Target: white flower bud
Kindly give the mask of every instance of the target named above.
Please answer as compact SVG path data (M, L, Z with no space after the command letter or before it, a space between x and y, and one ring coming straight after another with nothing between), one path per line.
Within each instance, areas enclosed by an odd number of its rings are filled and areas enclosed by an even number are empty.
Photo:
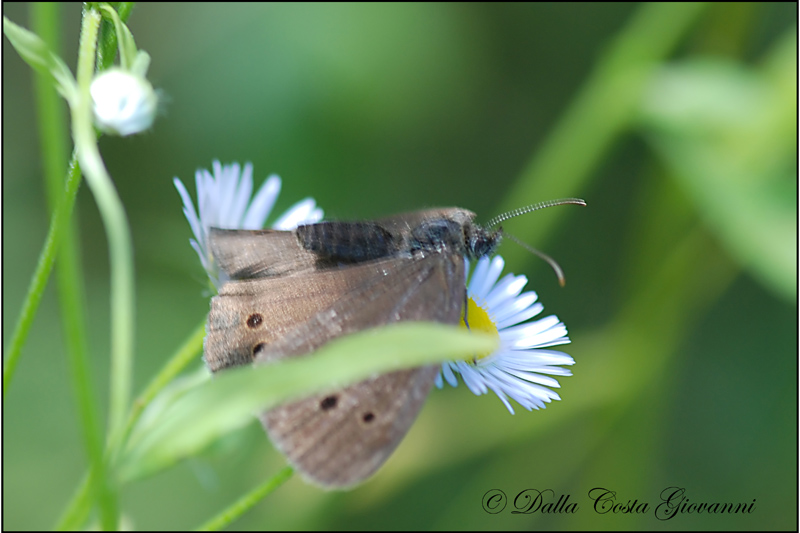
M90 87L90 92L93 102L93 109L96 123L99 128L107 133L125 136L144 131L152 125L156 115L158 98L151 84L144 78L118 68L111 68L96 75Z

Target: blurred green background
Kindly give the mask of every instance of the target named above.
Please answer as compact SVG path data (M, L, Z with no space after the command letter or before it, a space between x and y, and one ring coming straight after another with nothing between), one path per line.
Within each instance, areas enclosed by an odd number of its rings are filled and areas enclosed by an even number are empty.
M559 197L582 196L589 207L562 206L513 220L505 228L558 260L568 275L562 290L547 265L510 242L501 248L509 270L526 274L546 308L569 326L574 377L561 379L561 399L542 411L509 414L495 396L474 397L465 387L435 391L406 440L375 478L350 493L324 493L295 477L231 527L251 529L795 529L797 525L797 4L716 4L701 8L662 8L651 33L631 35L628 30L654 9L635 4L560 4L301 5L141 4L127 21L139 46L153 56L149 78L164 94L163 112L150 133L127 139L103 137L100 148L129 216L135 246L137 302L135 390L139 391L209 311L204 274L188 241L191 234L171 179L178 175L194 195L193 173L213 160L253 162L257 184L273 171L284 179L275 214L309 194L332 218L366 218L431 206L462 206L477 212L484 221L504 209ZM86 469L52 279L3 408L4 529L52 528ZM3 38L3 338L12 331L48 225L31 70ZM194 528L284 465L256 422L174 468L124 487L124 523L135 529ZM82 187L77 204L89 318L92 371L100 398L107 399L109 274L105 234L89 189ZM683 514L663 523L653 516L663 488L684 487L691 502L756 503L750 515ZM575 514L512 514L514 495L525 489L550 489L580 506ZM597 514L587 493L596 486L616 491L618 502L650 502L647 514ZM62 6L62 58L74 70L81 6ZM480 502L489 489L501 489L510 499L504 512L487 515ZM654 65L641 58L664 30L676 32ZM28 4L3 3L5 17L30 28Z

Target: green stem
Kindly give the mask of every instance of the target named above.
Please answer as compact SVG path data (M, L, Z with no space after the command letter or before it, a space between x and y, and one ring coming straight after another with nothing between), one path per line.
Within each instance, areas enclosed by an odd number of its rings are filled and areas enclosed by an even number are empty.
M262 499L271 493L292 476L293 472L292 467L287 466L274 476L261 485L244 496L236 502L213 518L205 523L196 530L200 531L217 531L233 522L254 506Z
M115 449L121 435L130 398L132 365L134 318L134 278L132 245L130 231L123 206L101 158L94 133L90 103L89 87L93 76L97 33L101 17L95 9L87 9L84 14L77 73L79 96L73 110L73 135L79 160L89 186L95 198L108 237L111 274L111 363L109 430L108 439L111 449Z
M34 88L36 96L38 126L49 204L52 215L63 192L64 169L69 157L67 138L67 127L63 105L51 81L51 77L34 69ZM46 44L56 57L60 55L60 35L58 21L60 10L58 2L38 2L31 4L31 28ZM62 254L72 233L68 231L64 237L64 243L60 249Z
M62 242L58 250L57 286L73 388L89 464L98 479L105 479L102 436L98 421L97 404L90 372L84 305L85 300L78 249L76 221L70 217L63 226ZM61 102L48 76L37 73L35 77L39 126L46 182L51 210L54 215L64 187L63 168L67 161L66 124ZM33 3L31 11L33 29L48 45L55 54L59 56L58 4L49 2ZM107 509L113 509L114 505L107 490L107 483L93 484L96 499ZM80 176L74 155L69 168L76 171L76 190ZM106 514L113 517L114 512L110 510Z
M88 518L91 510L92 500L91 496L96 484L93 474L94 470L90 469L88 473L83 478L75 493L56 524L53 529L57 531L71 531L82 529Z
M70 220L64 229L61 245L58 249L57 271L59 299L73 381L73 387L83 428L85 444L92 464L102 458L102 441L98 427L89 369L85 314L83 304L84 294L78 250L77 231L74 218ZM61 102L48 77L38 73L35 78L39 127L46 182L52 212L54 212L63 190L63 168L67 162L66 123L60 107ZM55 54L59 54L57 19L59 11L58 3L50 2L33 3L31 10L33 30L48 44ZM70 169L74 166L76 159L72 159Z
M78 95L73 105L72 131L77 155L89 186L93 194L106 230L109 246L111 277L110 289L111 311L111 359L110 400L107 448L114 450L118 445L130 396L132 365L134 318L134 284L132 243L124 209L100 155L94 130L89 90L94 72L96 48L101 16L93 7L84 10L78 58L77 77ZM118 521L116 495L110 486L107 478L101 477L99 472L92 472L92 476L105 485L107 498L101 502L101 521L104 528L109 529L116 528Z
M498 212L504 212L520 206L519 198L526 198L530 202L568 196L580 196L592 174L613 143L632 122L651 74L674 49L703 12L705 3L647 3L639 6L628 24L615 38L600 59L595 69L552 132L529 162L520 177L505 197ZM516 236L528 242L540 243L551 231L560 218L570 213L568 208L551 209L539 217L536 224L521 224L514 231ZM503 251L507 259L519 253L515 246Z
M167 385L191 363L195 361L198 353L202 352L205 329L205 319L201 323L156 376L152 380L146 388L133 403L123 434L125 438L145 408L157 395Z
M3 374L3 399L5 399L20 356L22 347L26 340L45 288L54 263L57 249L71 216L80 180L80 170L78 165L72 165L68 174L65 194L52 216L49 230L34 273L31 280L26 297L7 352L7 357Z

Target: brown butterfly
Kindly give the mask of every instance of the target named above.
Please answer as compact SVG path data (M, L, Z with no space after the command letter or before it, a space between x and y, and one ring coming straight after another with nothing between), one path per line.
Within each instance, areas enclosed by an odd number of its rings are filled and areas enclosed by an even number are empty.
M501 240L502 230L476 226L473 213L457 207L413 212L373 221L355 222L325 222L303 225L292 231L211 229L208 244L225 282L211 302L203 358L212 371L252 363L263 364L312 352L331 340L350 333L400 321L432 321L457 325L466 296L464 257L473 259L492 254ZM410 428L434 382L439 367L429 366L379 375L332 393L322 394L279 406L259 416L273 443L308 480L328 488L346 488L367 479L384 463ZM551 205L566 203L586 204L581 200L567 199L533 206L496 218L494 225L512 216Z

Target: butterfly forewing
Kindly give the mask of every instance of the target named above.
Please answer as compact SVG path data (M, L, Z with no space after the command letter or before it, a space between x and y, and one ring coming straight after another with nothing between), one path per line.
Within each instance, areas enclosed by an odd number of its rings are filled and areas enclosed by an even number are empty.
M209 244L217 266L228 278L233 280L292 275L317 270L318 255L301 247L294 232L290 231L264 230L228 230L211 228L209 234Z

